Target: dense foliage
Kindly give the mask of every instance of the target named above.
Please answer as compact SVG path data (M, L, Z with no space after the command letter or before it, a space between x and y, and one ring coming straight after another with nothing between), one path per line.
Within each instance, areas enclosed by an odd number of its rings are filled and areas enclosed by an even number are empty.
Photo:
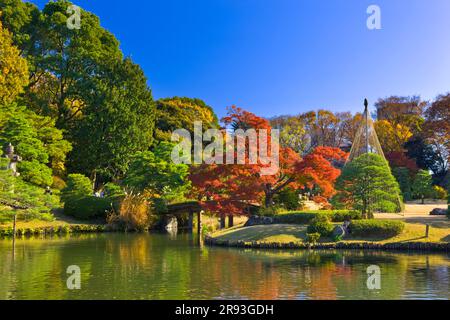
M406 225L402 221L386 220L360 220L358 221L352 221L349 227L352 236L359 237L375 237L390 238L398 235L402 233Z
M53 195L42 187L50 186L61 191L66 213L81 219L105 218L107 212L114 211L111 219L129 229L144 229L150 225L154 208L190 198L199 200L203 210L223 216L246 214L249 205L264 206L266 214L279 213L280 209L297 211L301 206L300 197L307 197L325 207L356 209L366 217L371 217L374 212L399 212L402 206L401 199L446 198L445 188L450 187L450 94L441 95L431 102L424 101L419 97L389 97L378 100L375 127L389 164L381 157L369 153L343 166L362 120L362 115L321 109L290 116L281 116L269 120L233 106L222 120L221 137L230 137L234 143L240 130L254 129L268 132L268 156L279 146L271 140L273 129L280 129L279 164L273 174L260 174L271 165L260 161L251 164L248 152L243 156L245 165L237 164L217 165L213 164L193 165L172 163L171 155L174 145L170 143L172 133L178 129L186 129L192 136L195 121L202 121L202 133L211 128L219 128L219 122L212 107L201 99L184 97L164 98L154 101L143 70L129 58L125 58L114 35L101 26L98 16L81 9L82 20L81 29L67 29L69 0L50 1L41 9L31 3L18 0L0 0L0 153L10 142L23 160L17 165L21 177L14 177L6 168L6 159L1 163L0 178L0 220L8 221L15 212L25 219L52 219L51 211L58 205L58 191ZM284 223L309 222L318 215L310 213L276 215ZM352 211L329 213L322 210L333 222L360 219L360 213ZM244 143L247 151L264 152L261 145L246 139ZM233 146L232 153L235 160L240 152Z
M189 167L185 164L175 164L171 159L171 153L174 145L167 142L161 142L151 151L140 152L134 155L132 159L124 180L123 184L128 187L139 192L146 191L151 193L156 197L161 197L169 201L176 200L180 201L189 188L189 184L186 180L189 172Z
M43 220L53 220L52 210L58 208L59 204L59 197L55 195L46 194L44 189L33 185L24 181L18 177L14 177L9 170L4 170L7 163L6 159L0 157L0 223L10 222L16 214L19 220L32 220L36 219Z
M334 194L334 182L340 174L340 170L335 165L344 161L347 154L338 148L318 147L302 159L298 154L288 147L280 147L279 164L272 174L261 175L261 170L269 166L265 163L258 161L252 164L249 160L250 151L245 153L245 165L235 164L212 165L208 164L192 167L190 178L193 184L193 193L197 198L202 200L202 204L206 209L223 214L241 214L246 204L253 203L264 203L267 208L273 206L275 196L288 187L296 190L315 189L325 202L327 198ZM236 140L234 133L242 129L255 129L259 140L261 132L267 132L268 150L272 150L270 135L272 128L268 121L249 112L233 106L229 111L228 116L222 119L225 125L231 128L231 139ZM247 138L245 144L247 150L256 150L260 155L260 144L251 144ZM237 150L233 150L236 155Z
M334 227L330 220L329 216L320 214L315 217L315 218L311 220L310 224L307 229L307 233L310 234L318 233L319 234L323 237L327 237L331 235Z
M336 185L339 192L336 196L335 201L342 203L351 208L362 211L364 217L372 218L374 212L397 212L401 211L401 207L400 190L397 182L391 172L388 164L381 156L374 154L364 154L345 166L340 177L338 179Z
M201 121L203 131L212 128L218 128L219 126L217 117L212 108L203 101L199 99L193 99L185 97L174 97L172 98L165 98L156 101L156 116L155 139L158 141L171 141L171 136L174 131L178 129L187 129L193 136L194 132L194 121Z
M424 170L420 170L415 177L413 183L411 187L413 195L414 196L421 199L423 204L424 202L425 197L431 197L434 195L434 191L432 187L432 177L429 172Z
M7 29L3 28L2 22L0 20L0 89L0 105L8 104L14 101L18 95L23 92L24 86L28 85L28 65L25 59L21 57L19 49L13 45L13 39L11 34Z
M332 222L343 222L347 221L358 220L362 218L362 214L358 211L352 210L319 210L317 211L294 211L285 213L281 213L275 216L274 219L276 223L287 224L308 224L315 218L319 215L327 215Z

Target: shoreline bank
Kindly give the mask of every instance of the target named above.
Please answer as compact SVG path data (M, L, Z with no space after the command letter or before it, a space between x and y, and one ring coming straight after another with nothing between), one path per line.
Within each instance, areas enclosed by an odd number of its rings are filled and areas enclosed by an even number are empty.
M441 252L450 252L450 243L422 242L410 242L388 243L355 242L347 242L325 243L310 244L301 242L291 242L287 243L277 242L240 241L219 240L209 235L205 237L204 243L210 246L253 249L300 250L369 250L392 251L408 251Z

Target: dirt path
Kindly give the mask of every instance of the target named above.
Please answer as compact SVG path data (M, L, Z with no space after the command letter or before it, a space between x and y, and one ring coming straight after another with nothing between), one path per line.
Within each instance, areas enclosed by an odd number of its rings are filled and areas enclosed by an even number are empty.
M405 205L405 211L400 214L377 214L374 216L378 219L399 219L403 220L408 223L439 224L446 224L450 225L450 223L446 216L431 216L430 213L433 209L438 208L443 209L447 209L447 204L438 203L434 204L425 204L425 205L413 203L409 203Z

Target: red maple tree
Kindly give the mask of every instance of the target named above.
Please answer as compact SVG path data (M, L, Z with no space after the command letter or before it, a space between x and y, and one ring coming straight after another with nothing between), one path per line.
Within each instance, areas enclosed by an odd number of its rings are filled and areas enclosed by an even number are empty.
M403 167L408 169L410 173L417 173L419 170L418 165L417 167L416 161L406 156L405 152L400 152L396 151L398 152L392 152L386 153L386 158L390 164L391 168Z
M246 153L246 164L232 164L210 165L204 164L192 167L190 177L193 187L193 192L200 201L204 209L222 215L233 215L242 214L245 207L249 204L259 204L264 202L266 207L272 206L274 196L288 186L295 189L301 189L315 186L321 189L320 200L324 202L335 193L334 188L334 183L341 171L335 167L336 163L345 161L348 154L337 148L325 147L318 147L313 152L302 159L293 149L280 147L278 171L272 175L261 175L261 169L268 165L259 162L251 165L248 160L248 153ZM271 153L272 148L270 144L271 126L267 120L237 107L231 107L226 117L221 120L228 129L236 130L241 129L264 129L268 131L268 149ZM259 143L250 145L246 140L246 150L259 149Z

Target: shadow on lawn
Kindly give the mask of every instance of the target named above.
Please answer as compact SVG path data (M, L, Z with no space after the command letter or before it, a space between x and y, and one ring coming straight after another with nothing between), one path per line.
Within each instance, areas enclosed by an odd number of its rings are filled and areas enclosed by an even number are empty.
M267 238L275 236L280 237L285 236L289 236L294 237L301 241L306 238L306 226L300 225L262 225L260 226L255 226L238 229L233 232L232 233L218 236L217 239L224 240L228 240L235 241L243 239L247 241L260 241Z

